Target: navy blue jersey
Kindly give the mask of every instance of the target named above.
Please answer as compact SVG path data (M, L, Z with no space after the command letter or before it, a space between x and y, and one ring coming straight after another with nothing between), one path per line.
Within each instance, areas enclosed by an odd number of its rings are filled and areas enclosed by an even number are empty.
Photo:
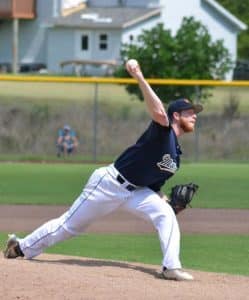
M136 143L124 151L117 159L114 163L115 168L129 181L134 184L140 186L146 186L157 192L165 182L167 180L176 172L180 165L180 157L181 151L174 131L171 126L167 127L163 126L153 120L147 129L137 141Z

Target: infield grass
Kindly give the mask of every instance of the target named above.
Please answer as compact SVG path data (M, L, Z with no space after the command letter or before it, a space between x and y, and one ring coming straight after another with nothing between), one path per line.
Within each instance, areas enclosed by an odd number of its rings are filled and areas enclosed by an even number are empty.
M91 164L61 164L15 163L0 163L0 204L33 204L70 205L79 194L94 169L101 165ZM192 203L193 207L208 208L226 208L249 209L248 193L249 171L249 164L231 163L232 164L216 163L205 163L187 164L182 165L181 169L168 183L163 189L168 195L171 186L181 183L193 182L197 183L200 187L198 192Z
M46 251L48 253L85 257L89 257L93 261L97 259L120 261L124 262L124 267L127 267L127 262L135 262L158 265L158 269L160 269L162 257L158 238L156 234L126 235L128 234L87 234L57 244ZM212 272L223 273L237 274L249 276L248 261L249 251L249 241L248 236L244 235L183 235L181 248L181 259L184 267L186 268ZM6 239L6 234L0 233L0 241L2 248Z
M74 199L78 196L91 173L98 165L90 164L51 164L21 163L0 163L0 204L48 204L59 205L63 204L70 205ZM226 208L238 208L249 209L248 190L249 164L197 163L195 164L183 164L180 172L169 182L170 186L179 183L194 181L201 186L197 196L193 202L193 207ZM86 234L58 244L49 249L48 252L77 256L125 261L160 265L162 257L158 239L155 234L128 235L124 234ZM249 240L248 235L196 235L183 235L181 252L183 265L187 268L206 271L239 274L249 276L248 262L249 256ZM7 237L7 233L0 233L1 250ZM167 193L169 187L164 189Z

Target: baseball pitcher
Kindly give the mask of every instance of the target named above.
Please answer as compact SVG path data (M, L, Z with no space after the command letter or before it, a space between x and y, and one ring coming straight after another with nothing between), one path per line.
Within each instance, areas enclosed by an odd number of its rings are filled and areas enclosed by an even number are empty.
M148 127L135 143L129 147L110 165L96 169L90 177L82 192L69 209L58 218L47 222L24 238L17 238L14 234L9 236L4 254L6 258L24 257L29 260L42 253L44 249L54 244L84 232L87 226L99 218L121 208L137 216L149 220L154 226L158 233L163 256L162 261L162 274L165 279L178 280L193 280L193 276L187 272L183 270L179 257L180 245L180 232L176 217L177 209L172 207L168 201L164 201L165 197L161 191L162 186L176 173L180 166L181 149L177 137L194 130L198 114L203 108L200 104L196 105L185 99L179 99L171 103L166 111L162 102L145 79L137 61L132 59L127 61L126 68L130 75L136 79L143 95L145 104L151 117L151 121ZM172 200L175 204L178 193L183 200L193 195L186 186L177 189Z

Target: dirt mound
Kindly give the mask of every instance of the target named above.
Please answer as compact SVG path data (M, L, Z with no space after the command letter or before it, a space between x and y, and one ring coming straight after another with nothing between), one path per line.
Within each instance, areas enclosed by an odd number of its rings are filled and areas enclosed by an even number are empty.
M43 254L36 259L31 261L21 259L13 260L7 260L0 255L1 270L0 275L0 299L7 300L28 300L32 299L65 300L121 300L125 299L144 300L171 299L178 300L227 300L248 299L249 289L249 277L210 273L189 270L196 279L192 282L183 282L167 281L161 278L159 266L148 265L74 257L58 255L47 255ZM248 224L249 210L229 210L189 209L178 216L182 232L191 233L223 233L248 234ZM31 231L46 221L63 213L68 208L64 206L2 206L0 212L0 230L8 232L21 231ZM153 232L154 230L151 224L124 212L120 211L105 217L89 227L88 232L122 232L134 233Z
M1 283L0 290L0 299L9 300L15 299L24 300L34 299L65 300L93 300L98 299L105 300L142 299L140 300L173 299L187 300L204 299L224 300L241 299L247 299L249 291L249 278L242 276L236 276L195 271L188 270L195 276L194 282L185 282L167 281L162 279L158 266L111 261L56 255L41 255L36 260L28 261L23 259L9 260L5 259L1 256L0 260L1 268L0 279Z

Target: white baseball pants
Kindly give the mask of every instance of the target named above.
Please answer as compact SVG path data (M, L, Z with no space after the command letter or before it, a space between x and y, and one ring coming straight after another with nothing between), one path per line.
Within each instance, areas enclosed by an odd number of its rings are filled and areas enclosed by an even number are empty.
M128 191L125 187L127 183L121 184L116 180L118 172L112 164L108 166L100 168L94 171L82 192L69 209L60 217L49 221L34 231L23 239L19 239L20 247L26 258L30 259L42 253L44 249L54 244L84 232L88 225L98 218L108 214L119 208L123 209L152 222L158 233L163 256L162 265L170 269L181 268L181 264L179 259L180 243L180 233L178 223L175 215L170 205L163 200L154 192L150 189L145 187L139 188L133 191Z

